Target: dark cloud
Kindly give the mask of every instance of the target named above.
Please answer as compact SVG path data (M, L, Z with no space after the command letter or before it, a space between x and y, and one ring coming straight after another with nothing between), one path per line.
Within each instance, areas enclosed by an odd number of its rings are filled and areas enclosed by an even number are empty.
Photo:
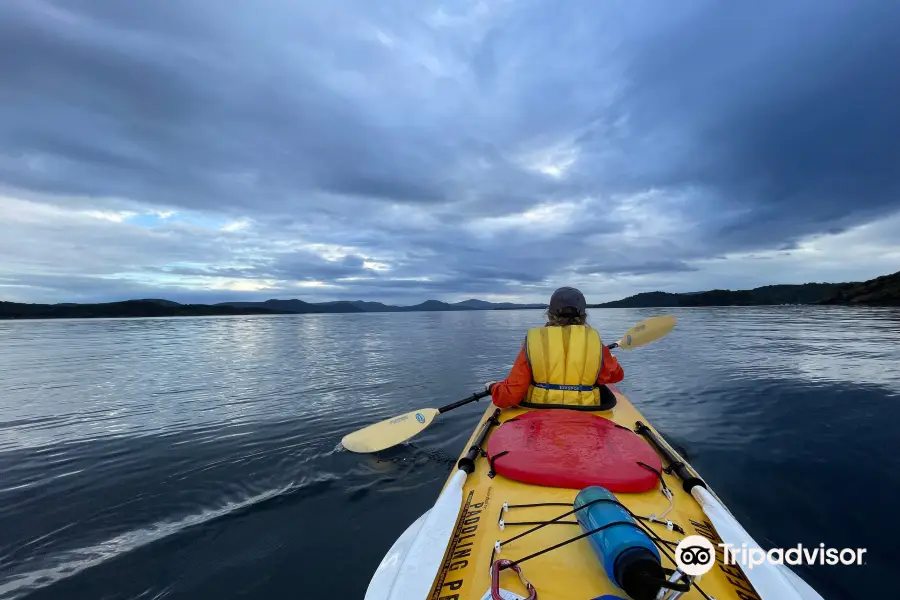
M687 272L696 271L697 267L692 267L683 261L665 260L650 260L645 262L629 261L624 262L606 261L597 264L575 267L574 272L583 275L604 274L627 275L642 275L672 272Z
M628 112L633 128L655 133L650 139L682 144L681 152L673 150L661 169L640 173L647 184L702 187L713 193L717 202L740 209L736 217L709 229L715 243L749 247L788 243L802 236L858 224L900 209L900 109L900 79L890 74L900 71L900 7L887 3L803 2L788 3L711 4L692 14L685 27L671 28L635 48L631 68L632 88L623 96L620 111Z
M212 0L123 4L114 0L0 2L0 192L29 202L35 218L0 229L0 248L15 255L0 272L20 286L80 294L86 279L115 295L137 286L165 286L225 293L233 280L263 280L288 293L407 298L414 294L541 294L565 278L613 280L680 277L691 290L701 263L734 253L798 248L810 236L843 232L900 211L900 6L891 2L827 0L753 3L607 4L578 0L555 7L536 0L400 4L363 2L301 3L273 0L224 8ZM55 211L175 211L212 220L197 227L174 221L143 227L69 219ZM325 282L338 287L297 291L290 282ZM252 225L225 229L221 220L241 218Z
M349 254L336 260L328 261L313 252L292 252L285 255L279 256L270 267L264 269L264 272L279 279L300 280L314 280L329 281L340 278L365 275L369 273L364 267L365 257L353 254Z

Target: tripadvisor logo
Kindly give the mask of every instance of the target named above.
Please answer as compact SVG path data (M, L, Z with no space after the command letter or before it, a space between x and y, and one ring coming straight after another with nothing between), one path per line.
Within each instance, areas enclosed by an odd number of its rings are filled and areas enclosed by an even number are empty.
M725 565L737 565L750 569L768 563L774 565L860 565L864 564L863 557L867 550L863 548L826 548L823 543L816 548L807 548L800 544L789 549L775 548L766 551L758 547L748 547L747 543L738 547L734 544L722 543L718 545L722 550ZM710 571L715 563L716 551L712 543L705 537L695 535L684 538L677 546L675 552L676 564L683 573L693 576L700 576Z
M693 534L681 540L676 547L675 554L676 563L682 573L692 576L700 576L711 570L715 561L715 549L713 545L707 538Z

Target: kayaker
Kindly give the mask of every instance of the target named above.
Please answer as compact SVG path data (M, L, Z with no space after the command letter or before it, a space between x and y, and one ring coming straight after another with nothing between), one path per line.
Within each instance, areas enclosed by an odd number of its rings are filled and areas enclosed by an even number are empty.
M563 287L556 290L551 297L545 326L529 330L522 348L506 379L499 382L486 382L486 389L491 392L493 403L501 409L521 404L538 408L551 406L588 406L601 404L600 385L620 382L624 377L623 369L603 343L598 332L587 324L586 301L581 291L571 287Z

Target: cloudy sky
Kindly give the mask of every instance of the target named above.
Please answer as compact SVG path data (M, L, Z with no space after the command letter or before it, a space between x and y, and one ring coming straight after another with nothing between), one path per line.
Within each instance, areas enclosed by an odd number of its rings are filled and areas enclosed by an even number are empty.
M780 283L861 280L900 269L900 3L877 0L810 0L745 2L566 0L405 1L337 0L332 2L184 0L6 0L0 4L0 299L47 302L163 297L190 302L297 297L309 300L362 299L412 304L429 298L543 301L556 285L578 285L594 302L648 290L689 291Z

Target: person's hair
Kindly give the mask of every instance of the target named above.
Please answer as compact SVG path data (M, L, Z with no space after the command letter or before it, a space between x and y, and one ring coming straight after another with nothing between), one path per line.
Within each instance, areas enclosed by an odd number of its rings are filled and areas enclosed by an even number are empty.
M552 312L548 309L546 314L547 320L546 327L555 326L586 325L587 315L587 311L579 313L575 308L564 308L557 312Z

